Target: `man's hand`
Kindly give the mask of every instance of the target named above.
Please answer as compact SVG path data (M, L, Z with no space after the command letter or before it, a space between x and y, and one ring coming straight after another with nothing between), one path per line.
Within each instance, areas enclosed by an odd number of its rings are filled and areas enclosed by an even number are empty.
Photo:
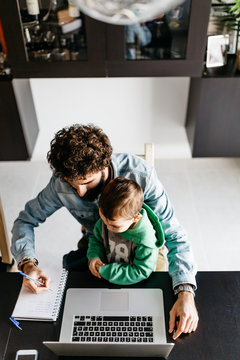
M25 274L28 275L32 278L37 280L44 284L44 286L41 286L32 281L24 277L23 280L23 284L22 284L24 288L33 293L38 294L42 292L47 291L49 287L50 279L43 271L31 262L27 262L29 263L24 264L22 269Z
M173 332L175 328L176 323L176 330L173 334L173 340L177 339L182 333L190 333L196 330L198 325L198 321L199 319L197 310L195 304L194 297L192 293L185 291L183 291L178 294L178 298L172 308L170 312L169 329L169 333Z
M93 275L99 278L101 278L100 273L99 275L99 270L100 266L104 266L105 264L98 258L95 258L91 259L91 260L89 264L89 269Z

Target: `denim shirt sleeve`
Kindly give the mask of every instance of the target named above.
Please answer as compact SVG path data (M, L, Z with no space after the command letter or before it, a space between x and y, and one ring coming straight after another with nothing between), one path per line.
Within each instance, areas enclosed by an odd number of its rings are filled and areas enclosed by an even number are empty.
M18 264L24 257L35 257L34 230L35 227L38 227L39 223L43 223L46 219L50 215L63 206L59 198L55 188L55 184L56 178L52 177L48 185L38 194L36 198L26 203L24 210L20 212L18 218L15 220L12 231L12 241L11 250Z
M191 246L189 242L185 231L178 221L175 216L173 207L164 188L158 179L155 169L153 169L148 179L144 193L144 200L148 206L152 209L159 218L164 231L165 239L165 244L168 250L169 273L172 278L173 288L180 284L187 283L192 284L196 289L196 283L195 276L197 271L197 267L195 263Z

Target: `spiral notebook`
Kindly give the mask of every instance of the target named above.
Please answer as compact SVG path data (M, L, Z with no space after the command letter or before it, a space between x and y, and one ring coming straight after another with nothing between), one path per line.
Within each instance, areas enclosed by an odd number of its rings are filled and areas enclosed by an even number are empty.
M43 321L56 321L59 313L66 283L68 272L64 269L57 267L56 268L47 266L43 268L45 273L49 275L51 279L50 287L53 291L48 291L41 293L37 295L30 292L23 288L21 288L15 307L11 316L18 320Z

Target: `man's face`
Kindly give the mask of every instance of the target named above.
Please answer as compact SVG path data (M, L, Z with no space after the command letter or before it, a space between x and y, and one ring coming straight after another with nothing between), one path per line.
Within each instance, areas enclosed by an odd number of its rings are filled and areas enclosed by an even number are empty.
M88 201L94 201L98 196L101 192L104 186L105 181L106 173L105 171L100 171L100 172L92 174L86 175L84 179L69 179L65 178L65 182L66 180L71 186L77 190L78 194L83 200Z

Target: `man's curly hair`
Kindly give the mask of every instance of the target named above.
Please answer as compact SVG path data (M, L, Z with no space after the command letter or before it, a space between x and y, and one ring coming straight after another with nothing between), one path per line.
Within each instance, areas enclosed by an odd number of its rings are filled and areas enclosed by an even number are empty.
M91 124L87 125L76 124L70 127L66 127L56 133L54 138L51 142L50 150L47 155L47 159L54 174L56 176L63 180L65 178L71 179L78 178L82 179L86 177L86 175L96 173L102 170L110 165L112 152L112 147L109 139L105 133L100 128Z

